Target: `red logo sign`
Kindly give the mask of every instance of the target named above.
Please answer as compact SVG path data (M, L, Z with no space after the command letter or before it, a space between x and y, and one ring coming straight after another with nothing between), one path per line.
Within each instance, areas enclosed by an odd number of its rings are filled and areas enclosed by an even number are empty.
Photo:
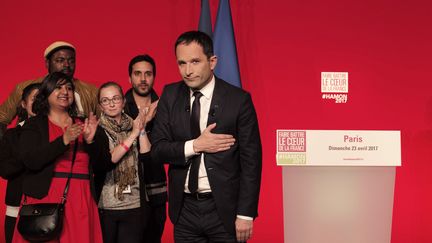
M277 132L277 148L278 152L306 152L306 131L293 131L283 130Z

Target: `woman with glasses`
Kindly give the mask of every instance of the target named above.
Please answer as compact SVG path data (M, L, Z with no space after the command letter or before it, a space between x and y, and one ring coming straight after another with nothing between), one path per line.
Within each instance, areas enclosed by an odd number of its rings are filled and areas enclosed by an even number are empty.
M67 179L72 170L64 211L64 220L60 237L52 242L71 243L102 243L102 236L97 206L91 191L92 176L92 168L90 162L98 161L99 148L93 142L97 126L96 117L90 113L89 118L82 121L76 117L76 107L74 99L74 85L71 78L60 72L54 72L45 77L33 104L33 110L37 115L26 122L21 131L19 142L22 161L26 169L23 181L24 202L28 204L45 203L57 203L61 202ZM16 229L12 242L27 242ZM72 165L72 160L76 144L76 159Z
M107 82L100 87L98 94L99 105L102 112L99 124L106 134L104 151L110 154L110 162L112 163L112 167L104 173L95 173L96 189L100 195L98 204L104 241L106 243L126 242L131 243L138 243L144 241L143 231L148 224L143 219L143 215L149 213L149 208L143 207L141 202L146 197L143 172L143 163L149 162L150 154L150 143L145 131L145 127L147 123L154 115L156 104L155 102L148 111L140 110L139 114L135 120L124 113L123 110L126 101L123 94L122 88L115 82Z

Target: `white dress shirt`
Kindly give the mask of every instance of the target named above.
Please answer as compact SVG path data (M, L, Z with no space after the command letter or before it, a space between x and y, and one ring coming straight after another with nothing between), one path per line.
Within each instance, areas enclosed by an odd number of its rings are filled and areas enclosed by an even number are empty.
M204 87L199 91L204 95L200 99L200 119L199 123L201 133L207 126L208 116L210 109L211 102L215 85L215 79L213 75L212 80ZM201 155L198 178L198 187L197 192L200 193L211 192L211 190L206 171L205 167L204 154ZM185 158L188 159L193 156L198 154L193 150L193 140L190 140L185 143ZM185 187L184 191L187 193L190 193L188 186L190 166L189 167L185 183ZM190 91L190 106L191 104L190 110L192 110L192 105L195 98L191 89Z

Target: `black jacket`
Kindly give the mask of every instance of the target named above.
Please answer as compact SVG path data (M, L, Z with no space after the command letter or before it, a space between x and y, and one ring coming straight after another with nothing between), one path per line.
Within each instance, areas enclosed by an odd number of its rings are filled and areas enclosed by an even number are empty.
M36 116L28 120L22 129L19 141L21 153L20 157L24 164L27 170L23 180L23 193L29 196L40 199L46 196L48 193L53 176L55 166L55 162L57 158L69 149L73 149L68 145L64 145L62 136L60 136L51 142L49 142L48 120L47 116ZM102 154L97 144L94 143L90 144L85 144L84 150L90 155L89 172L91 176L94 170L99 171L103 170L110 165L99 163L104 160L99 158ZM92 195L95 196L93 177L90 176ZM97 133L96 137L101 135Z
M143 154L141 158L142 164L141 162L139 168L140 182L142 177L146 189L145 191L149 199L150 205L154 206L163 205L167 202L167 188L166 175L164 167L162 163L154 163L155 161L151 159L150 154ZM133 97L132 89L130 89L125 93L126 103L124 110L124 112L134 119L138 116L138 109L135 101ZM152 103L158 100L159 98L155 91L152 89L150 94ZM151 140L151 132L153 128L153 121L147 124L146 129L149 133L149 137Z
M228 232L235 234L235 228L234 224L237 214L254 218L258 215L258 203L261 179L262 157L260 137L257 118L250 94L221 80L216 77L207 126L214 123L218 124L211 133L222 134L232 134L236 140L235 144L226 151L215 153L204 153L205 165L217 211ZM158 105L152 137L152 158L169 163L169 213L172 223L177 224L183 203L184 191L184 185L190 161L185 161L184 146L186 141L192 139L190 128L190 113L184 107L190 107L190 90L184 82L182 81L165 86Z
M5 133L3 137L0 142L0 176L3 178L8 180L5 199L5 204L12 206L19 206L20 204L22 193L22 182L25 170L23 163L19 159L19 135L21 128L19 125L15 128L8 129Z

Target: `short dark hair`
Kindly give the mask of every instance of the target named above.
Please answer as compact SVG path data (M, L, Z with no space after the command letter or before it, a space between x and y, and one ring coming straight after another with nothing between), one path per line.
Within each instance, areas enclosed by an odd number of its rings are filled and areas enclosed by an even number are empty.
M57 87L58 85L62 85L70 83L72 87L73 91L75 91L75 87L72 78L61 72L54 72L47 75L43 80L38 93L33 104L32 108L33 112L39 115L48 115L50 108L48 101L48 98L51 94ZM73 117L77 115L77 109L75 99L69 109L69 114Z
M26 101L26 100L33 90L36 90L40 88L41 84L39 83L33 83L31 84L30 84L23 89L23 92L21 97L21 101ZM28 119L28 114L26 110L21 106L21 102L20 102L17 108L17 112L18 122L20 122Z
M112 81L108 81L108 82L103 83L98 90L97 96L98 102L99 104L100 102L100 94L102 89L109 87L111 87L111 86L116 88L120 91L122 98L124 97L123 90L121 86L116 82Z
M149 63L151 64L153 69L153 74L155 78L156 76L156 65L154 60L151 56L147 54L142 54L144 55L138 55L132 58L129 63L128 69L129 77L131 77L132 73L133 65L136 63L144 61Z
M189 31L182 34L177 38L174 51L176 52L176 49L178 45L183 44L188 45L193 42L197 43L199 45L203 48L204 53L207 57L208 58L212 57L214 55L213 46L213 42L211 38L206 33L199 31Z

